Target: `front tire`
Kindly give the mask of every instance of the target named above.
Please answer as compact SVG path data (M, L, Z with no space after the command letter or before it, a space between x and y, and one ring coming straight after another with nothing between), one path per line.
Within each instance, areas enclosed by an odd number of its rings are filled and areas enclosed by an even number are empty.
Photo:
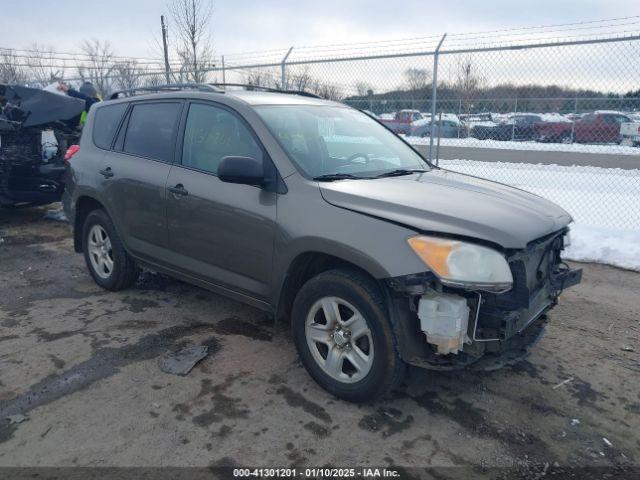
M83 250L86 264L93 279L100 287L113 291L118 291L129 287L138 279L139 270L133 259L126 252L110 218L104 210L98 209L88 214L83 226Z
M297 294L293 307L293 332L296 345L303 365L318 384L337 397L352 402L372 401L388 392L401 382L406 366L398 355L387 309L378 285L364 274L350 268L324 272L308 281Z

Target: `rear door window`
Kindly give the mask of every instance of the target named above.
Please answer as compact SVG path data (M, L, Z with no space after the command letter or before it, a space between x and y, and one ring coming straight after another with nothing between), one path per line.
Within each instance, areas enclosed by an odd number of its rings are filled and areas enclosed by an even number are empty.
M182 103L176 102L163 102L161 103L144 103L134 105L130 115L124 141L123 151L130 154L137 155L165 162L173 161L176 128Z
M128 105L126 102L118 104L102 106L96 109L93 130L93 140L95 145L102 149L110 149L116 131L119 125L123 115Z

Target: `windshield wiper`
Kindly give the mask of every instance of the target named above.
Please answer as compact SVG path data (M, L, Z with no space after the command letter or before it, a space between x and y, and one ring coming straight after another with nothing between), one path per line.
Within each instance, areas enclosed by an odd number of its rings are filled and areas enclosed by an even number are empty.
M414 173L424 173L430 170L418 169L396 169L386 172L385 172L370 178L381 178L408 175Z
M346 173L329 173L331 174L326 174L313 177L313 180L320 181L330 181L346 179L362 179L365 177L362 177Z

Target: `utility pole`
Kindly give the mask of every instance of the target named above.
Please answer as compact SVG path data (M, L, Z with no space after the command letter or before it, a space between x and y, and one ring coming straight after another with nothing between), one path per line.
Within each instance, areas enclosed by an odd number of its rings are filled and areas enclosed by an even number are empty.
M170 70L168 54L167 33L167 29L165 24L164 15L161 15L161 25L163 45L164 54L165 70L166 80L167 84L171 83L170 76Z
M225 63L225 59L223 54L221 58L222 66L222 83L225 84L226 84L226 76Z

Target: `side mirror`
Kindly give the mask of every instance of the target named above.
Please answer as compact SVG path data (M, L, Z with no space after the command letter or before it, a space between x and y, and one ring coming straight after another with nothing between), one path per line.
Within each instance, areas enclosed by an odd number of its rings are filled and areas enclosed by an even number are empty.
M222 159L218 167L218 177L222 182L260 186L264 185L265 180L265 175L263 161L251 157L235 156L227 156Z

